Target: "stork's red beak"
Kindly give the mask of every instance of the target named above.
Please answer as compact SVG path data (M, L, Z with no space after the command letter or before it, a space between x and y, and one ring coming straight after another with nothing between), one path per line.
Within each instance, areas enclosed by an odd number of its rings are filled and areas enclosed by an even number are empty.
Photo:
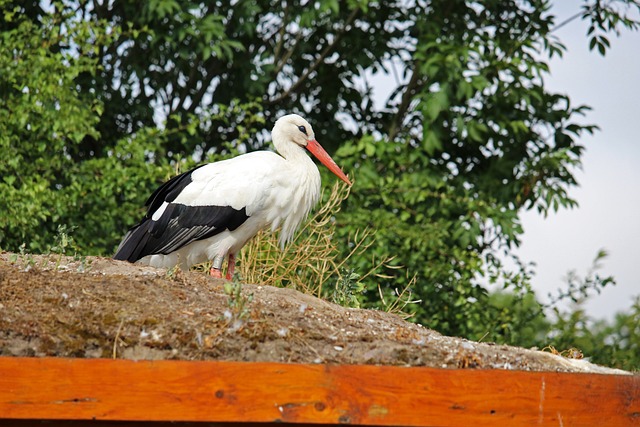
M352 185L347 177L335 162L330 156L316 140L310 140L306 147L316 158L332 172L338 177L350 186Z

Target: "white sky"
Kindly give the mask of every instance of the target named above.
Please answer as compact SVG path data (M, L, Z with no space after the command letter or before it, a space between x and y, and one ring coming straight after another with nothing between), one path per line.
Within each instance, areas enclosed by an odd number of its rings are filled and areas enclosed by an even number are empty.
M518 252L523 258L537 263L533 285L541 298L563 285L563 279L569 270L576 270L579 275L585 275L598 250L603 248L610 252L600 271L601 276L613 275L617 282L616 286L605 288L602 293L591 298L585 306L588 314L597 318L610 317L617 311L628 309L632 303L632 297L640 294L640 189L640 146L638 139L640 120L640 33L624 31L619 38L609 37L612 46L604 58L595 52L589 52L586 35L587 25L582 21L576 20L555 32L568 49L562 59L555 59L550 63L551 75L547 82L549 90L567 94L575 105L586 104L594 108L587 114L586 121L600 126L601 130L581 140L586 149L583 159L583 170L576 174L581 186L570 193L579 203L579 208L554 213L545 219L533 212L527 212L522 216L525 232L522 245ZM556 1L554 10L559 22L577 12L581 1Z

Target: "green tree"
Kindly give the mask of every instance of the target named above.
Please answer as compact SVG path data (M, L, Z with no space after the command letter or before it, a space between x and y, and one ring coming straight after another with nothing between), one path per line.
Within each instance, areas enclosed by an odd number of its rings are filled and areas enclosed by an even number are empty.
M564 47L552 34L557 19L549 13L550 2L491 2L435 1L400 20L410 38L409 48L397 57L406 73L407 84L399 87L386 104L394 119L380 130L386 139L366 135L354 143L340 148L338 154L354 173L356 184L339 220L346 225L343 230L367 227L376 228L376 254L392 253L400 264L418 277L414 291L424 301L416 315L419 320L448 334L511 341L515 340L511 315L490 305L484 284L488 281L501 283L521 299L530 292L527 266L516 259L521 268L512 273L503 267L499 253L510 254L522 235L519 213L532 208L546 215L549 211L576 205L568 192L576 183L572 173L579 164L583 150L579 136L594 131L596 126L580 125L577 120L589 107L572 105L568 97L547 90L544 79L549 70L545 58L563 54ZM621 25L636 29L639 24L598 3L586 3L581 18L593 21L590 45L604 54L608 43L602 34ZM407 279L396 269L384 273L396 277L390 288L400 287ZM623 2L636 7L638 2Z
M86 88L96 88L105 110L100 123L101 141L86 140L87 154L98 145L110 144L142 127L155 125L171 115L177 125L192 114L205 116L237 101L244 103L258 100L263 107L263 116L270 124L284 112L303 111L319 132L323 142L331 150L354 135L336 116L348 117L363 125L356 135L375 129L376 118L382 114L372 111L370 91L360 91L354 83L363 69L380 68L383 60L394 53L393 40L402 36L402 30L387 25L402 14L402 6L385 2L380 4L354 1L322 1L300 6L286 2L264 1L226 1L210 3L168 0L156 0L142 4L134 1L65 3L94 19L104 19L112 24L137 30L123 33L113 44L103 46L97 56L102 66L98 73L88 76L83 83ZM232 141L242 133L243 116L233 120L208 120L189 141L167 140L166 150L172 152L206 153L221 149L226 141ZM257 133L251 141L251 148L259 148L264 142L263 133Z
M68 154L88 136L97 137L96 126L102 106L91 93L78 91L74 82L80 74L95 69L96 63L81 53L85 49L90 49L90 40L105 37L104 29L75 19L74 15L45 16L38 22L26 18L33 8L11 7L11 3L2 1L2 32L0 40L0 145L2 172L0 184L0 198L3 202L3 211L0 217L0 240L2 246L14 249L22 242L26 242L31 250L44 250L42 239L36 237L48 227L42 224L54 224L64 219L65 202L60 196L60 190L69 183L65 172L75 164ZM77 49L62 49L61 46L69 45L69 40L75 40Z
M59 225L74 227L73 237L80 250L87 254L111 254L123 233L142 213L141 205L157 184L181 169L195 165L195 160L177 153L173 155L166 152L167 141L185 145L205 119L225 123L242 115L247 132L243 138L247 141L249 132L255 133L257 124L263 120L255 115L256 105L244 104L219 108L217 114L210 113L204 118L189 116L177 123L170 121L168 130L153 126L143 127L114 141L104 140L102 136L114 133L100 125L104 110L104 94L96 87L85 87L86 82L100 73L101 67L99 54L104 47L113 45L123 34L120 28L102 20L87 20L74 9L55 2L49 12L30 3L16 5L9 1L2 1L3 16L0 46L0 163L3 174L0 183L0 199L4 201L0 224L0 248L17 251L23 243L29 251L44 252L52 248ZM136 30L128 30L131 37L136 36Z

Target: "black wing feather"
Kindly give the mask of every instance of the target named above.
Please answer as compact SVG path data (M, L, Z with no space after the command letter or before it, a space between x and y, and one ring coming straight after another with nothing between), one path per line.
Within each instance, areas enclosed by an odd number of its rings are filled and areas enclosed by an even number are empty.
M149 232L149 226L151 225L151 221L147 219L143 219L143 221L130 229L124 237L117 250L114 259L119 260L124 260L134 262L141 258L140 254L144 249L151 235Z
M229 206L189 206L171 203L158 221L153 221L149 229L150 236L140 257L152 254L169 254L194 241L208 238L228 229L233 231L248 219L245 208L237 210Z
M192 172L206 165L203 164L197 167L172 178L163 184L155 190L145 203L145 206L148 206L147 216L151 216L165 201L170 203L175 200L180 193L192 182Z
M233 231L248 219L245 208L238 210L228 206L189 206L182 204L172 203L184 188L192 182L191 175L192 170L177 176L166 182L153 193L146 203L149 207L145 216L140 223L130 229L117 249L114 259L123 260L134 262L148 255L155 254L169 254L194 241L205 239L213 236L227 229ZM160 218L156 221L151 219L152 215L165 201L169 203Z

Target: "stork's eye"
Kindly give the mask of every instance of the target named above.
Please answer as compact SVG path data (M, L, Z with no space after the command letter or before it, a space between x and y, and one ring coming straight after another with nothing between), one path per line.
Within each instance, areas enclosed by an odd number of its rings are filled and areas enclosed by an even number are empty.
M306 135L307 135L307 131L305 127L305 126L300 125L299 127L298 125L298 129L303 133Z

